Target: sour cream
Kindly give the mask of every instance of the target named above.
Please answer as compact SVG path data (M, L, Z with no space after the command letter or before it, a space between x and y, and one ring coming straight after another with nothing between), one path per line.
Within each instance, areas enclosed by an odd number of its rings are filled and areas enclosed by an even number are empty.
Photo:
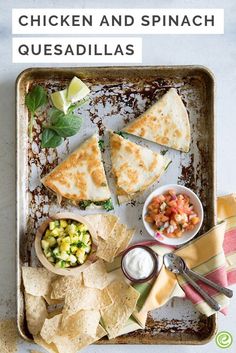
M139 247L137 247L127 252L123 259L123 265L128 275L134 279L138 280L140 279L144 279L150 276L152 273L154 269L155 263L154 265L154 260L152 256L148 251L143 248Z

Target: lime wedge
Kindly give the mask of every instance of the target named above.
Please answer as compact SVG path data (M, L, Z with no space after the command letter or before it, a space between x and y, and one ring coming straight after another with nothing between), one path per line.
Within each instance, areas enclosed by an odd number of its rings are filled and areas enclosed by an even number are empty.
M73 103L77 102L77 101L81 100L87 96L90 91L90 90L79 78L75 76L71 81L68 88L67 99Z
M67 93L68 95L67 89L63 89L65 90L57 91L51 94L51 99L54 106L59 110L63 111L65 115L67 112L67 110L71 104L71 103L67 98Z

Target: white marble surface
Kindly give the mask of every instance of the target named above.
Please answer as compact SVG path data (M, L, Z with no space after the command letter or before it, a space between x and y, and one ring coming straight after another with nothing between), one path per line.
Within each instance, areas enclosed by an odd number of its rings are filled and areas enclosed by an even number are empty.
M11 8L16 7L87 7L91 8L102 7L157 7L178 7L195 8L199 7L220 8L224 5L225 11L225 34L213 36L144 36L143 51L143 64L167 65L182 64L200 64L205 65L213 71L216 77L217 87L216 103L217 121L217 185L218 195L236 191L235 114L236 90L236 2L232 0L221 1L203 0L196 1L172 0L166 1L122 0L118 2L109 0L76 0L59 1L53 0L7 0L0 0L0 31L1 35L0 58L0 117L1 121L0 134L0 220L0 258L1 262L0 273L0 317L13 317L15 313L15 217L15 95L14 86L17 75L29 65L18 64L11 64ZM121 352L134 353L151 353L155 352L172 353L180 351L180 346L91 346L84 351L92 353L116 353ZM228 317L219 317L219 330L229 330L234 336L234 343L226 352L235 352L236 344L236 327L235 323L236 299L231 300ZM213 341L207 345L198 347L188 346L181 346L181 353L204 353L209 352L213 353L221 351ZM19 348L18 352L23 353L29 352L29 346L23 342L19 342Z

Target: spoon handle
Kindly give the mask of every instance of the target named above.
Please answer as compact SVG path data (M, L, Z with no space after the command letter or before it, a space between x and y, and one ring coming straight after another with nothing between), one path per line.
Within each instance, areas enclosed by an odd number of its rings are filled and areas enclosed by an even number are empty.
M232 290L219 285L208 279L189 269L185 269L185 272L191 276L195 278L200 280L206 284L214 288L219 292L222 293L229 298L233 297L233 292Z
M191 278L184 270L181 274L192 287L204 298L208 305L216 311L219 311L221 308L220 304L214 299L208 295L208 293L204 290L193 280Z

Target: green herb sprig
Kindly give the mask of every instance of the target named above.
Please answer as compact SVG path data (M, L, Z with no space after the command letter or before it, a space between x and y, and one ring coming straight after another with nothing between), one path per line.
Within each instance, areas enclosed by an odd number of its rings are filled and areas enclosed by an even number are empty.
M42 139L41 146L44 148L55 148L60 145L63 141L62 137L58 135L55 131L49 128L45 128L43 131L42 135Z
M38 109L43 106L47 104L48 100L47 96L47 92L44 89L44 88L38 85L37 85L26 95L25 99L25 103L30 113L29 135L31 141L32 139L32 135L33 123L35 118L35 114Z
M51 108L48 115L50 121L44 127L41 144L43 148L50 148L48 147L54 148L58 146L63 142L63 138L69 137L77 134L81 127L82 123L82 117L79 116L73 113L69 113L65 114L56 108Z

